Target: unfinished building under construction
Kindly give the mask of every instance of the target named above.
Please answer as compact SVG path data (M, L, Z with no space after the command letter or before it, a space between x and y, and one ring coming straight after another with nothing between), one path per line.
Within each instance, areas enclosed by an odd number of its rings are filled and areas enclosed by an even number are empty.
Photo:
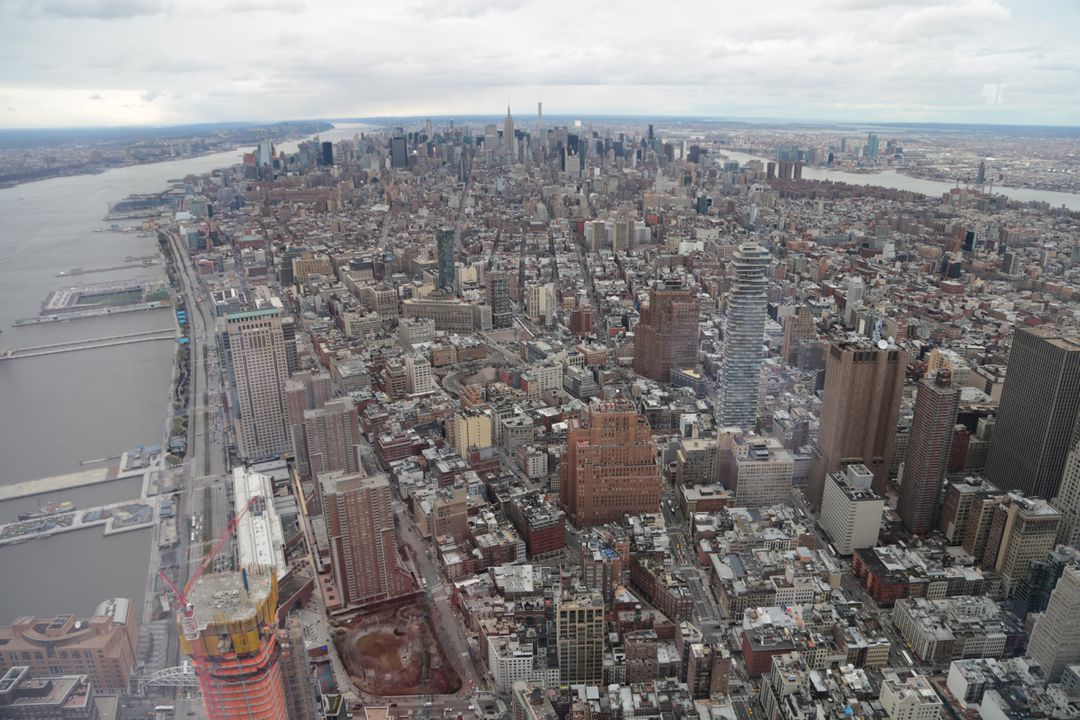
M276 574L268 569L202 575L188 593L186 606L178 613L182 650L191 658L203 697L206 715L211 720L288 720L280 660L281 650L277 640L275 612L278 596Z

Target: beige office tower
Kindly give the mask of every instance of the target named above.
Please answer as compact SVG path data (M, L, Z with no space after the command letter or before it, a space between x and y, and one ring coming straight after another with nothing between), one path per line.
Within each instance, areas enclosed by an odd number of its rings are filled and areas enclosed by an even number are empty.
M1004 597L1011 597L1017 585L1026 576L1030 562L1043 559L1055 544L1061 515L1044 500L1024 497L1018 493L1010 493L995 506L982 559L982 567L1000 575Z
M1080 547L1080 422L1074 425L1074 431L1057 495L1050 501L1061 514L1062 518L1058 532L1058 543L1074 547Z
M288 373L281 319L276 309L264 309L227 315L225 321L233 371L237 389L239 418L237 426L238 450L242 460L253 461L278 457L291 448L291 436L288 423L288 411L285 399L285 385Z
M1046 611L1035 622L1028 648L1027 655L1038 662L1048 682L1058 682L1066 666L1080 662L1080 622L1076 622L1080 614L1080 569L1074 566L1067 566L1051 594Z
M565 590L557 597L557 651L560 673L560 682L564 685L582 684L587 685L600 685L603 681L604 645L604 602L600 592L577 588Z
M360 474L347 474L336 471L318 476L324 498L323 507L334 579L340 591L343 607L356 607L397 597L414 589L411 577L402 566L396 551L396 535L391 504L390 486L386 475L367 477Z
M887 489L903 392L908 353L903 349L887 342L854 337L831 345L827 357L823 407L820 422L818 457L815 461L808 488L809 501L816 508L820 507L826 473L836 472L843 466L854 463L865 465L874 475L873 490L883 497Z

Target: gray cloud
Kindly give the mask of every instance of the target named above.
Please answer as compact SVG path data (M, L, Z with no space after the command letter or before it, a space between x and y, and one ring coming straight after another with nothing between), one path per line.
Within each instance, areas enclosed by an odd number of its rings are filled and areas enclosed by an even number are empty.
M131 122L128 104L140 107L139 121L160 123L283 118L502 112L508 99L514 108L531 108L541 99L547 113L687 114L726 117L1075 123L1080 114L1080 49L1071 36L1080 24L1080 5L1072 0L1044 0L1036 7L1021 0L809 0L786 7L735 0L667 0L662 6L643 0L407 0L403 3L309 0L0 0L0 25L7 30L0 68L0 106L18 107L0 125L72 124L54 109L98 93L93 121ZM988 96L985 86L1008 89Z

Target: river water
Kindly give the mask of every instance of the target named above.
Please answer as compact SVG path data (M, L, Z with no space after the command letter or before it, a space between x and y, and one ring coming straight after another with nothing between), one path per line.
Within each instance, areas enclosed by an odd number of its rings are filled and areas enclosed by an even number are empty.
M182 160L114 169L102 174L57 178L0 190L0 337L9 349L173 327L175 322L169 310L138 312L68 322L12 327L14 320L35 316L49 292L65 286L137 277L164 278L161 266L61 277L57 274L78 267L86 269L125 265L124 257L157 255L156 238L134 232L96 232L113 224L102 221L109 205L130 195L165 190L169 180L239 163L241 150ZM115 455L137 446L163 442L175 344L165 340L0 362L0 485L78 471L81 461ZM152 534L143 529L106 538L98 527L0 548L0 625L26 614L88 613L104 598L114 595L129 597L141 608ZM80 508L138 496L138 483L123 481L77 489L40 499L73 500ZM0 504L0 522L10 521L18 511L33 509L34 498ZM367 126L344 125L319 136L332 141L349 138ZM279 148L293 153L299 141L282 143Z
M841 170L808 166L804 166L802 172L803 179L842 182L857 185L886 187L920 193L933 197L939 197L956 186L951 183L912 177L900 173L893 169L887 169L874 173L854 173ZM1045 202L1055 208L1063 205L1071 210L1080 210L1080 194L1001 186L994 186L993 193L1003 195L1019 201L1036 201ZM721 154L741 163L756 159L767 163L770 159L722 149Z

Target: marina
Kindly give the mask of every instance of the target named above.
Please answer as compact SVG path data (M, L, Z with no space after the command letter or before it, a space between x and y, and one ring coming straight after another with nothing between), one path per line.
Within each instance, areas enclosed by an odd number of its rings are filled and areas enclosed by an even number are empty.
M156 516L156 500L142 500L138 501L126 501L79 511L60 512L7 524L0 526L0 546L8 544L19 544L36 539L46 538L59 533L74 531L94 526L104 526L104 534L108 535L151 527Z

